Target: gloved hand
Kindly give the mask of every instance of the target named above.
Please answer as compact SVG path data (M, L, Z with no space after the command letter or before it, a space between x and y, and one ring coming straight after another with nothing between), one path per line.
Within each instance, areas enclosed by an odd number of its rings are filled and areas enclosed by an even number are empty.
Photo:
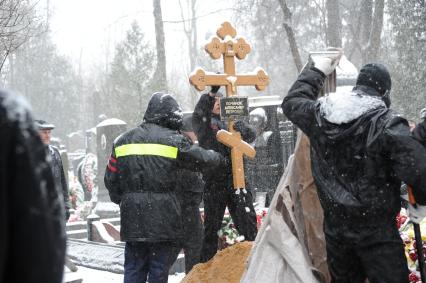
M233 126L234 130L240 132L241 134L244 130L245 126L244 127L244 122L242 121L236 121Z
M415 208L412 204L408 204L408 216L409 216L411 221L418 224L426 217L426 206L420 205L417 204Z
M319 57L319 56L313 58L314 63L314 67L319 70L326 76L327 76L333 72L337 65L339 61L340 57L337 59L333 59L329 57Z
M338 64L343 54L342 50L338 48L329 48L326 50L333 51L338 51L337 53L333 54L327 54L315 56L310 57L314 63L314 67L322 72L327 76L332 73Z

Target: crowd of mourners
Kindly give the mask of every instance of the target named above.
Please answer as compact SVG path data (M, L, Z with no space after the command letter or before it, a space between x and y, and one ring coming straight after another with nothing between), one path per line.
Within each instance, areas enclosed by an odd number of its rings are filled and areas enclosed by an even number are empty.
M333 282L408 282L408 270L402 242L395 221L401 206L400 189L402 182L411 188L417 204L408 206L410 219L418 224L426 215L426 108L421 111L421 121L410 129L408 121L390 108L391 77L386 67L378 63L370 63L361 67L354 89L345 93L333 93L325 97L319 96L327 76L333 72L341 56L319 57L302 71L283 100L282 108L287 118L310 138L312 172L324 214L324 229L329 270ZM121 240L125 242L124 282L167 282L169 270L181 250L185 252L185 272L189 272L195 264L209 261L218 251L218 234L227 207L239 234L247 241L254 241L257 233L256 217L251 190L240 191L240 196L233 187L232 168L230 149L216 140L217 131L230 129L220 116L220 87L212 86L210 91L201 95L192 115L184 118L179 104L171 93L157 92L152 95L140 125L121 134L114 142L105 173L104 181L111 200L120 206L121 224ZM27 104L21 97L2 90L0 96L0 195L0 282L62 282L66 243L65 224L70 215L70 207L67 181L58 149L50 144L51 134L54 125L42 120L34 120ZM238 121L232 126L248 144L256 140L256 131L248 122ZM199 208L202 201L204 205L204 221L201 220Z

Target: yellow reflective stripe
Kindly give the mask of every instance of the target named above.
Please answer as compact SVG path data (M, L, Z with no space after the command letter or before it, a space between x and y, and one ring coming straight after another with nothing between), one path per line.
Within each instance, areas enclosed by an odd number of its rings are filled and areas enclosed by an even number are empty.
M176 159L178 151L178 148L170 146L158 144L125 144L127 145L122 145L115 148L115 154L117 158L125 156L134 155L152 155Z

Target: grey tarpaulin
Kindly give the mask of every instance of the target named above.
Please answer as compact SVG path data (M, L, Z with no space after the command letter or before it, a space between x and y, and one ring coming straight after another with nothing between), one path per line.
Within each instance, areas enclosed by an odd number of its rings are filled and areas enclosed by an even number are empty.
M245 283L254 282L277 283L285 282L300 283L310 283L329 282L330 278L327 267L324 235L322 230L323 214L318 198L311 172L309 148L309 139L299 131L295 152L290 159L287 167L280 181L269 209L268 215L259 231L253 248L249 257L246 269L241 281Z

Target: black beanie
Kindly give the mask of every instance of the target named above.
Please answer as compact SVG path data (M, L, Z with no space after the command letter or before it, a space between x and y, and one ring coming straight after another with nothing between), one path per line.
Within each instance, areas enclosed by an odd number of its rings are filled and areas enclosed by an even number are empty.
M382 95L391 90L391 78L389 73L386 67L379 63L368 63L362 67L359 73L357 80L356 85L361 85L370 87L374 89Z
M192 115L193 114L189 115L183 118L183 124L181 128L181 131L188 132L193 132L192 121Z

